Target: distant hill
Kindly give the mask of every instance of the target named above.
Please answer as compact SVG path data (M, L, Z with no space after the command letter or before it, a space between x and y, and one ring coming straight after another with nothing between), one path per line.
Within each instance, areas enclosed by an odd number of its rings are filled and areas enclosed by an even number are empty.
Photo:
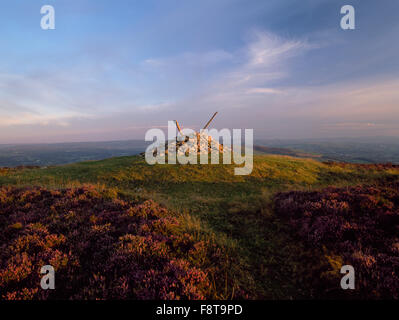
M322 156L317 154L309 153L298 151L287 148L270 147L259 145L254 145L254 151L255 153L264 154L285 155L294 157L305 158L313 158L318 159L316 158L321 158Z
M148 143L141 140L130 140L128 141L89 142L70 143L38 144L0 145L0 166L13 167L23 165L45 166L65 164L90 160L99 160L113 157L135 155L144 151Z
M368 138L341 138L319 139L270 139L256 140L254 144L274 148L285 148L293 150L299 150L305 153L320 155L320 161L326 161L330 160L357 163L385 163L389 162L399 164L399 138L391 137L370 137Z

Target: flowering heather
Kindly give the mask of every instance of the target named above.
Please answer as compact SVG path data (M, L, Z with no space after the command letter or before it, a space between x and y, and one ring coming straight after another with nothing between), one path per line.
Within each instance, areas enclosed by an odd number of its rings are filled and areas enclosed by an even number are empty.
M277 194L275 198L276 213L287 218L290 225L298 237L306 242L309 247L314 249L314 253L322 253L327 259L331 268L329 271L321 267L311 276L319 282L315 284L315 295L322 297L345 297L378 299L383 298L399 299L399 183L386 186L362 186L346 188L329 188L319 192L303 192L295 191ZM346 264L352 265L355 269L356 289L351 292L340 289L340 279L343 275L339 273L341 266Z
M194 263L196 258L206 256L212 259L219 259L220 250L203 242L195 242L192 236L184 233L180 229L178 220L165 209L150 201L138 204L134 204L118 199L108 199L92 187L52 191L40 188L24 189L5 187L0 189L0 299L204 299L210 297L210 282L208 278L208 269ZM41 290L40 285L40 267L49 264L55 268L55 290Z

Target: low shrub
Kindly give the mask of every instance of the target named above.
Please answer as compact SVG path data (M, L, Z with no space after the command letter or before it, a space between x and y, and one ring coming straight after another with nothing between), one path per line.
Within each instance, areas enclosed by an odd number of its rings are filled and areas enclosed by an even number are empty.
M395 183L387 186L361 186L346 188L329 188L319 192L307 192L295 191L276 194L275 200L275 209L277 214L286 218L294 233L319 255L329 262L322 268L316 268L311 275L314 281L315 295L319 297L352 297L376 299L382 298L399 299L399 184ZM340 269L343 264L351 265L355 268L356 289L351 292L345 291L340 288ZM330 266L332 270L325 269L326 265Z
M40 188L22 189L7 187L0 188L0 299L199 299L212 298L209 274L223 256L219 248L203 241L194 241L192 236L185 233L181 230L178 220L169 212L152 201L134 204L115 198L105 197L93 187L87 186L81 188L53 191ZM55 270L55 290L43 290L40 286L40 268L45 265L52 265ZM206 263L195 264L197 257L206 257Z

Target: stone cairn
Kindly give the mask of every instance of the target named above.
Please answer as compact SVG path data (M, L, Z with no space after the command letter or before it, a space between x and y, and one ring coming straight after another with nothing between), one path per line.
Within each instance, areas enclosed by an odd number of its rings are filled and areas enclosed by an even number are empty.
M154 156L158 156L159 149L161 150L159 154L162 157L168 154L169 146L172 150L176 150L176 155L187 155L190 153L196 152L198 154L211 154L212 152L225 153L231 152L231 149L223 146L223 145L215 140L211 137L202 132L196 132L190 135L185 135L183 134L178 122L175 120L176 125L181 137L177 137L173 140L170 140L165 143L165 153L163 153L163 149L156 145L151 151ZM210 123L214 119L217 114L217 111L208 122L203 129L204 130L208 128Z

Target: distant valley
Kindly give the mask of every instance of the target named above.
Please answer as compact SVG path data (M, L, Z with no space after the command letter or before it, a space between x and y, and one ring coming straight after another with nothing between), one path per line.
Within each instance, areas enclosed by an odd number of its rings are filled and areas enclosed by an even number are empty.
M67 143L45 144L7 145L0 145L0 167L33 166L45 166L58 165L84 161L93 160L99 160L114 157L135 155L144 151L148 143L140 140L131 140L127 141L91 142Z

